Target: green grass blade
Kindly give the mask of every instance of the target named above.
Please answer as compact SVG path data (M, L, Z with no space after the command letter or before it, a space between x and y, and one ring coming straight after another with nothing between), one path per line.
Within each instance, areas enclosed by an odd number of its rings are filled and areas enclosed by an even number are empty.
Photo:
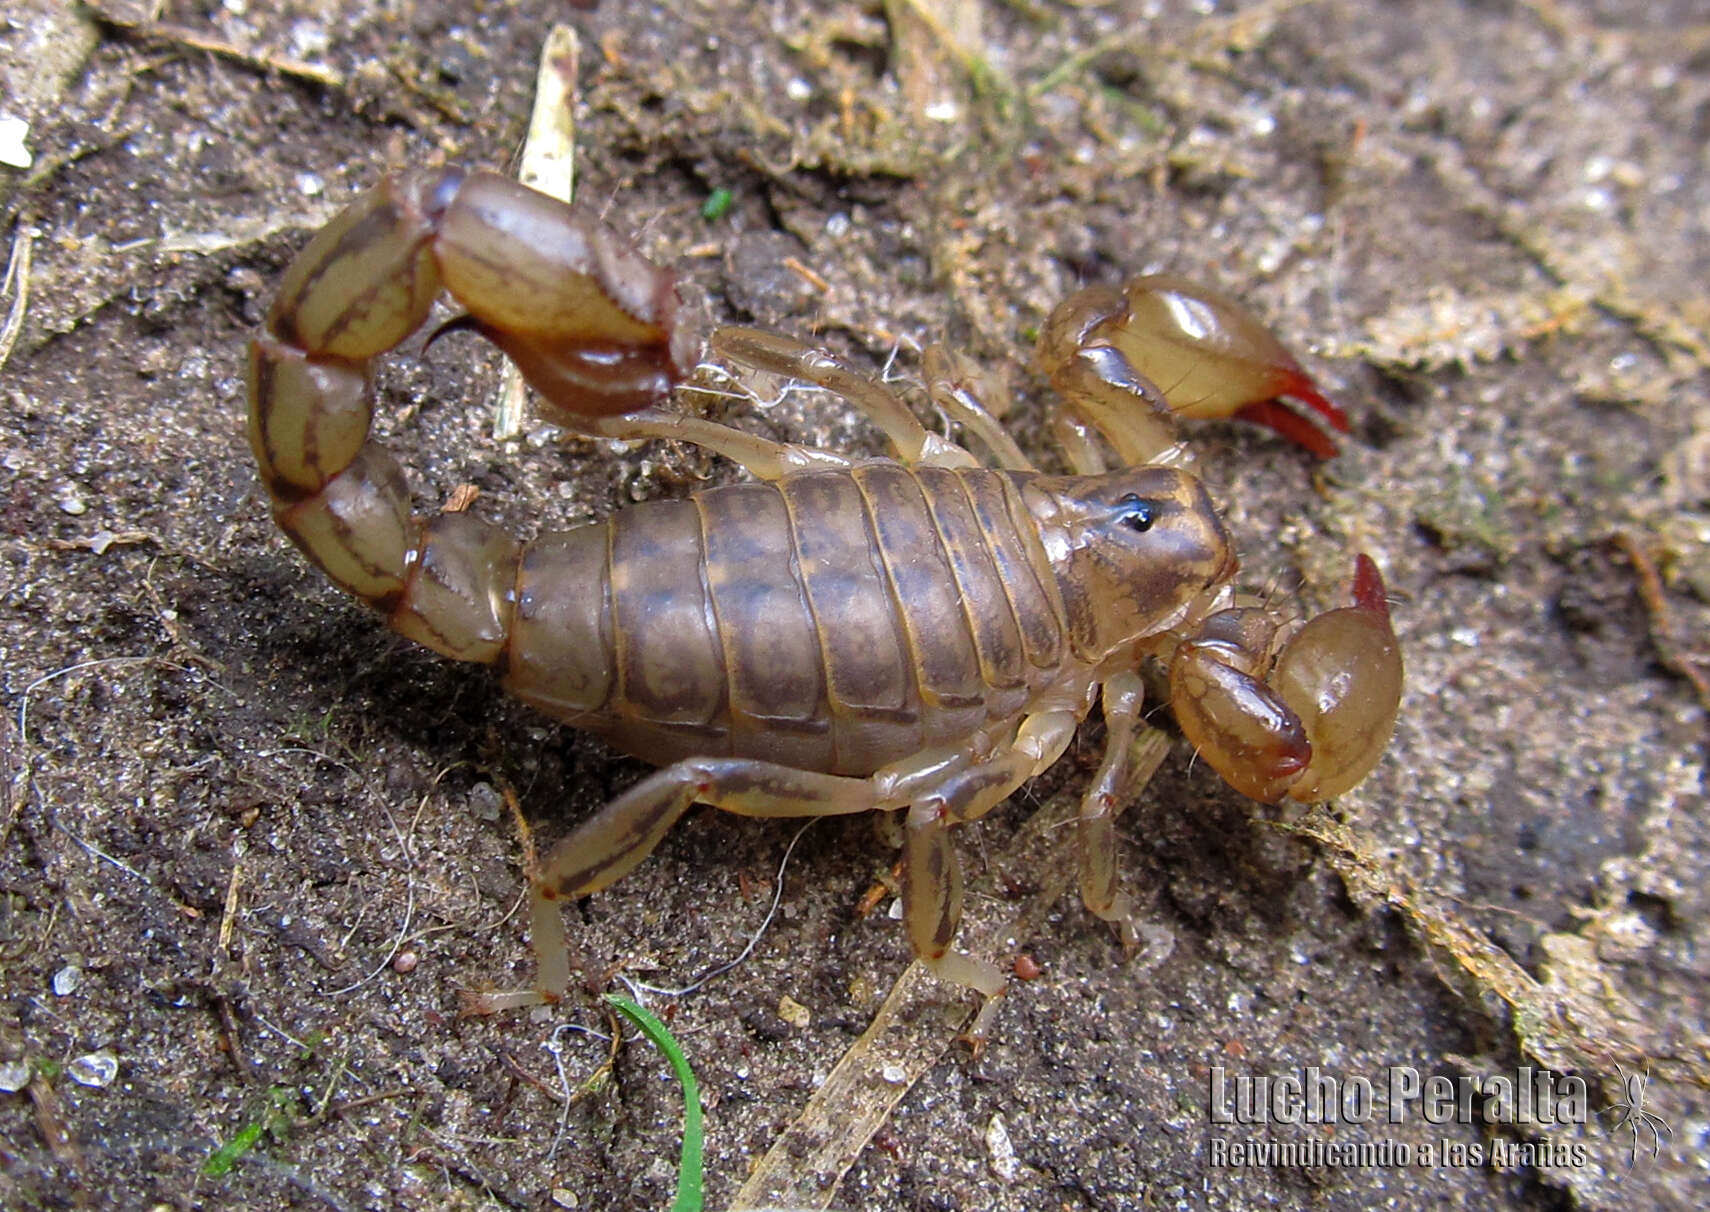
M243 1156L251 1150L260 1139L264 1131L264 1123L258 1120L245 1126L226 1143L213 1152L201 1166L201 1175L208 1178L221 1178L226 1176Z
M288 1087L276 1086L268 1088L266 1105L257 1117L243 1127L228 1141L213 1152L204 1162L200 1169L201 1176L209 1178L223 1178L257 1145L265 1133L281 1134L292 1122L290 1106L295 1093Z
M618 995L606 995L605 1000L634 1023L645 1036L664 1053L684 1092L685 1106L683 1141L679 1164L677 1193L670 1212L702 1212L703 1146L702 1110L697 1085L684 1053L661 1021L634 1001Z

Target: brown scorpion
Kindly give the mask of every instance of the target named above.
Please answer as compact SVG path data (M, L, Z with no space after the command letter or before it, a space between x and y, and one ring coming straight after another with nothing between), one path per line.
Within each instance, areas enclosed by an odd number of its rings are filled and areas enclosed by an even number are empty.
M887 811L904 813L903 914L912 951L939 978L985 995L976 1033L1007 984L1002 968L953 950L962 896L951 826L978 818L1057 760L1101 694L1108 743L1078 815L1080 892L1087 909L1134 937L1115 865L1115 821L1142 712L1144 665L1165 670L1172 713L1197 751L1235 788L1261 801L1329 799L1362 781L1388 745L1403 672L1376 565L1358 556L1351 605L1292 625L1234 597L1231 541L1175 434L1174 413L1249 416L1328 454L1328 440L1272 398L1286 393L1347 424L1257 320L1228 298L1170 276L1084 290L1058 307L1043 331L1038 358L1060 398L1052 422L1074 475L1041 473L1005 434L959 357L934 346L921 359L931 401L990 452L994 467L922 425L901 397L825 352L757 329L719 329L711 345L725 359L813 382L846 398L883 431L897 457L858 459L784 443L660 407L699 355L680 324L674 277L583 212L495 175L443 169L392 175L336 216L294 260L250 352L250 438L278 525L336 583L380 611L393 629L451 658L497 664L507 689L540 709L661 766L580 825L529 874L539 989L486 999L486 1008L553 1000L566 989L571 965L559 902L603 889L639 864L694 803L763 818ZM754 479L621 510L596 523L522 541L463 511L415 516L400 465L370 437L373 361L423 326L441 289L522 371L554 421L590 435L687 440L736 461ZM1128 466L1106 470L1104 443Z

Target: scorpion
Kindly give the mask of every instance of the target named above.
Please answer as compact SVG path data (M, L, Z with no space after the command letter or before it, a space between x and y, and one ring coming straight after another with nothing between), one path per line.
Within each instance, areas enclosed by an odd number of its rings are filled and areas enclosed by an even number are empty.
M576 827L528 872L537 988L482 998L482 1010L556 1001L575 967L560 903L602 890L637 866L695 803L753 817L812 817L880 810L902 817L902 915L911 951L937 978L982 994L974 1040L1008 984L1003 968L955 949L963 889L951 828L979 818L1061 757L1083 719L1102 701L1107 747L1077 812L1079 896L1134 951L1134 906L1117 878L1115 819L1127 795L1150 669L1188 741L1232 787L1261 802L1329 800L1364 780L1386 749L1401 698L1402 664L1380 574L1368 555L1356 557L1351 605L1290 623L1232 590L1238 562L1225 528L1176 433L1175 415L1247 416L1324 455L1335 446L1275 398L1287 394L1346 431L1345 418L1251 313L1221 294L1170 275L1086 288L1059 306L1042 329L1037 360L1058 397L1050 418L1072 474L1046 474L1025 456L981 397L970 359L937 345L921 354L928 399L988 451L990 465L921 423L902 396L828 352L760 329L719 328L710 345L725 360L814 383L848 400L883 432L895 456L861 459L779 441L662 406L699 357L671 274L584 212L492 173L442 168L392 174L337 215L293 260L249 350L249 437L277 524L332 581L379 611L392 629L450 658L497 665L505 688L528 703L659 767ZM753 479L627 507L591 524L521 540L464 511L416 516L400 464L371 437L374 360L424 327L442 290L465 310L445 327L473 328L517 364L549 420L588 436L683 439L737 462Z

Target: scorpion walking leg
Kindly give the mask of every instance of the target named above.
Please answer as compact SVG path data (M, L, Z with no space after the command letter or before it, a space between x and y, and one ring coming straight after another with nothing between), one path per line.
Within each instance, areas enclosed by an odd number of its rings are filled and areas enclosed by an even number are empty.
M961 912L961 875L948 834L950 825L982 816L1025 781L1055 763L1073 736L1077 718L1067 710L1039 713L1024 720L1012 742L985 761L972 765L957 755L922 755L866 779L832 776L749 759L691 757L653 774L614 800L555 847L532 876L531 926L541 969L538 990L486 996L473 1003L482 1012L555 1001L567 987L571 963L559 903L601 890L637 866L692 804L700 802L740 815L767 817L839 815L912 804L905 833L904 916L912 948L928 969L941 979L976 990L990 1000L1001 994L1007 981L1001 968L949 950ZM977 1039L991 1012L989 1004L976 1019L970 1034Z
M1012 743L984 762L951 772L936 788L916 794L906 819L904 846L904 921L913 951L927 969L940 979L975 990L987 999L964 1035L978 1048L997 1001L1007 987L1007 976L999 966L950 949L960 920L962 901L961 869L948 831L953 824L978 818L1013 793L1022 783L1055 763L1074 735L1077 719L1072 711L1050 711L1026 717Z
M1132 758L1134 737L1144 725L1140 715L1144 700L1144 686L1137 673L1125 672L1113 676L1103 685L1103 711L1107 729L1106 750L1100 766L1081 802L1078 821L1080 888L1083 902L1089 911L1119 928L1125 950L1132 954L1138 945L1130 898L1120 890L1116 859L1117 843L1115 821L1140 781L1149 778L1158 763L1154 759L1148 767L1136 768Z
M1053 437L1074 474L1085 476L1103 475L1108 469L1107 461L1097 442L1095 431L1085 421L1061 406L1051 409L1049 422Z
M889 439L902 462L949 467L977 467L975 458L957 444L925 429L904 401L887 387L863 375L829 351L762 330L732 326L715 330L710 341L713 351L726 359L782 376L805 380L839 395L862 411Z
M774 480L795 472L829 468L848 468L853 461L831 452L790 443L781 443L720 423L657 408L649 408L638 412L603 418L569 418L577 432L590 436L622 440L662 439L688 441L739 464L760 480Z
M627 874L654 850L661 839L696 801L742 815L761 817L819 816L857 813L881 806L871 780L826 775L751 759L689 758L651 774L612 801L553 848L531 875L531 929L539 970L536 990L483 996L472 1001L479 1013L556 1001L565 992L572 964L562 918L561 902L597 892Z
M993 411L982 402L974 387L977 372L970 359L935 343L926 347L922 354L922 370L927 382L928 395L933 404L952 421L974 436L989 452L995 466L1008 470L1035 471L1035 465L1020 449Z

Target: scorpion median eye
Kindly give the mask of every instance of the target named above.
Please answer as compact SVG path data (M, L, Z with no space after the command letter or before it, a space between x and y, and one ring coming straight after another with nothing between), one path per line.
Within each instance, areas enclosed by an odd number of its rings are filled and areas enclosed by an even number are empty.
M1157 511L1155 502L1145 500L1133 494L1128 494L1117 503L1121 509L1118 520L1125 526L1137 533L1145 533L1151 529L1156 519Z

